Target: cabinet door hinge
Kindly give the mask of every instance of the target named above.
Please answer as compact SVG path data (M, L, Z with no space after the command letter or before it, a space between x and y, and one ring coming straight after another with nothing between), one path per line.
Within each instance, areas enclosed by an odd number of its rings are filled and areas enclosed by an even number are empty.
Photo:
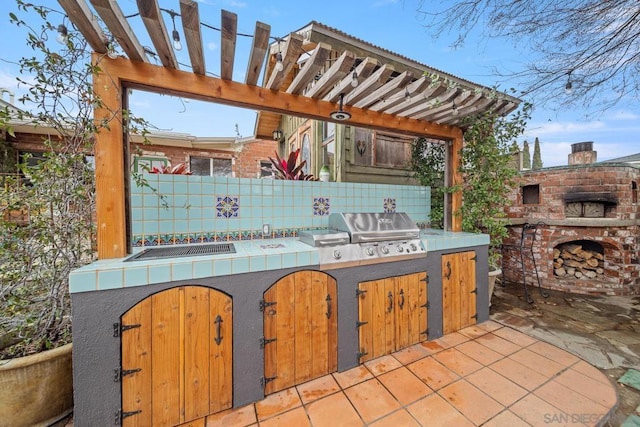
M123 325L118 322L117 322L113 324L113 337L120 337L122 333L128 330L141 327L141 324Z
M115 416L114 425L122 425L122 423L123 419L132 416L139 414L143 411L139 410L127 412L124 412L120 410L116 411Z
M260 348L263 349L265 348L266 344L268 344L276 341L278 339L274 338L271 338L265 339L263 336L260 340Z
M267 307L272 306L277 304L277 302L268 302L263 299L264 300L260 300L259 305L259 309L262 313Z
M429 277L430 276L426 275L425 278L420 279L420 281L423 281L427 283L425 284L429 284Z
M368 322L357 321L356 323L356 327L358 328L364 325L368 324Z
M278 378L275 376L273 377L261 377L260 381L262 388L266 387L267 384L272 381Z
M477 312L476 315L475 313L472 317L471 315L471 318L476 320L477 322L478 316Z
M478 291L478 290L477 286L476 288L473 289L475 290L470 291L470 293L475 294L477 295Z
M428 300L426 303L420 306L420 307L429 309L430 307L430 303Z
M421 332L420 334L423 335L427 335L428 337L429 332L429 328L427 328L427 329Z
M122 377L136 373L141 371L141 368L137 368L133 369L125 370L119 367L114 369L114 374L113 378L114 382L118 382L120 381Z
M368 355L368 352L367 352L362 351L357 353L358 359L360 359L365 356Z
M356 292L356 296L358 297L365 294L366 292L367 294L367 290L365 290L357 289Z

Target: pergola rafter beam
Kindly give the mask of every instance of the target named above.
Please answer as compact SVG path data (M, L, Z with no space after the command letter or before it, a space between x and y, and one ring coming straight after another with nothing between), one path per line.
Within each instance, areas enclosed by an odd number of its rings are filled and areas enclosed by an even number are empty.
M178 65L176 57L169 39L168 33L157 1L141 0L136 0L139 12L146 29L156 50L156 53L164 67L174 69L178 69Z
M203 75L207 72L204 60L203 45L198 5L197 1L191 0L180 0L180 5L182 25L186 43L190 59L192 70L195 74Z
M100 27L95 17L91 12L88 6L84 0L57 0L69 18L82 34L89 45L95 52L104 54L108 51L107 47L108 41L106 36Z
M237 37L237 14L223 10L221 12L221 50L221 71L220 75L223 80L232 80L235 57L235 52Z

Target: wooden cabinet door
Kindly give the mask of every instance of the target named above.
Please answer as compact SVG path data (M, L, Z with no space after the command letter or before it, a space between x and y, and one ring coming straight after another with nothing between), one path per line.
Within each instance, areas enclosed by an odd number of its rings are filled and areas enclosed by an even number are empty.
M301 271L289 275L281 279L268 289L264 295L264 374L265 394L269 394L336 371L337 367L337 291L335 279L325 273L316 271Z
M476 265L475 261L476 257L475 251L466 251L468 252L455 253L442 256L442 278L443 310L443 334L451 333L472 325L476 323L477 316L476 311L476 297L477 293L476 280Z
M417 273L414 274L396 277L396 294L395 296L397 309L395 317L396 327L396 343L394 351L404 348L419 342L424 341L427 337L427 284L426 273Z
M364 362L380 356L388 354L426 339L427 319L427 304L426 272L413 274L359 283L358 293L359 297L359 335L360 361Z
M126 415L122 420L123 426L174 426L232 407L232 300L228 295L210 288L195 286L182 286L157 293L140 302L121 317L121 351L122 413Z
M391 353L395 347L394 296L395 289L393 277L374 281L361 282L358 289L359 295L359 303L358 307L359 313L359 333L360 361L364 362L383 355Z

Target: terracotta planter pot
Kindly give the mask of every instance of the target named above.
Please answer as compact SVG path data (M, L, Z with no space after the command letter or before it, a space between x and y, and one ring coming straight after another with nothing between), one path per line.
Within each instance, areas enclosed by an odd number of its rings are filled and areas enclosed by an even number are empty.
M494 269L490 269L488 273L488 284L489 302L489 306L491 306L491 300L495 285L496 280L498 276L502 275L502 270L498 268Z
M66 417L73 411L72 359L72 344L68 344L59 348L20 358L0 361L0 425L16 427L25 426L49 426Z

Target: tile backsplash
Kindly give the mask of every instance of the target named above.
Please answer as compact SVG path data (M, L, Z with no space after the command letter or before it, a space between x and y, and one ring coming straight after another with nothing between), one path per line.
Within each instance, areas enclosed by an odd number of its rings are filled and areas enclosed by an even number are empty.
M131 180L131 203L132 243L133 247L207 242L247 240L296 236L299 230L327 228L329 214L336 212L406 212L420 227L428 223L430 212L430 188L417 186L355 183L343 183L312 181L295 181L177 175L144 174L148 185L139 185L135 180Z

